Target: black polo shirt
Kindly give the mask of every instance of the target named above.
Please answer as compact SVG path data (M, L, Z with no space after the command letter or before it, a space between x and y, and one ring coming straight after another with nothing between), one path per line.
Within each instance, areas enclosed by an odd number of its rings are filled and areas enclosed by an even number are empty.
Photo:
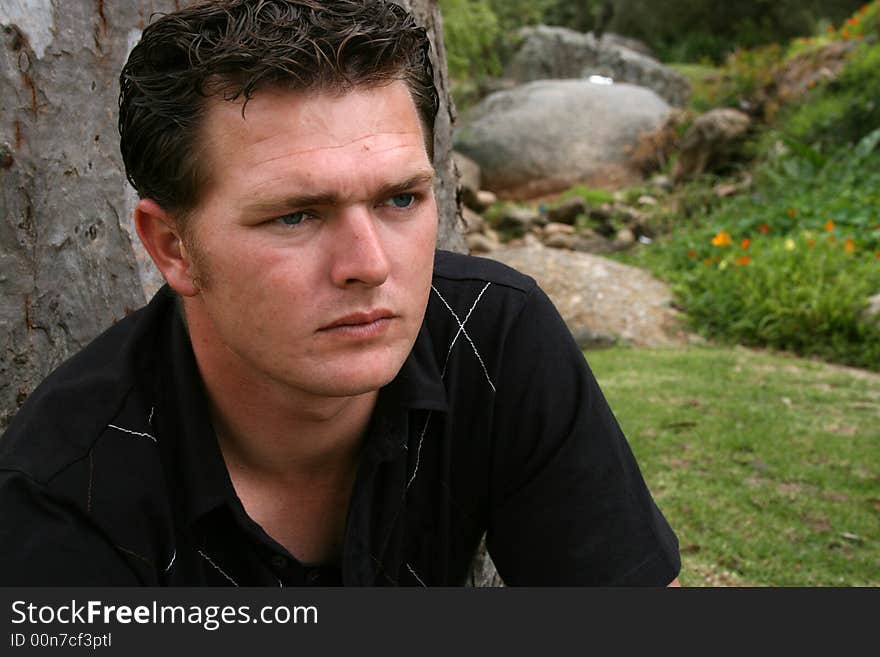
M51 374L27 400L0 441L0 585L415 585L463 585L482 534L502 578L510 585L666 585L679 571L678 541L651 498L626 441L582 355L553 305L533 280L491 260L438 251L428 309L415 346L395 380L381 390L367 433L347 518L341 564L301 564L247 515L235 492L210 422L207 402L190 343L173 295L163 288L146 307L119 322Z

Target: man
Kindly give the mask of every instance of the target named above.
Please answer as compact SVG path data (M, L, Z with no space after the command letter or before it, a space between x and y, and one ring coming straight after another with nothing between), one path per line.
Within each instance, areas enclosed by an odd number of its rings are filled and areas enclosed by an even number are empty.
M494 262L434 251L437 214L432 188L431 144L437 103L425 34L399 6L382 0L220 0L166 15L147 27L121 75L120 140L128 176L141 198L134 215L138 234L168 284L146 307L117 324L50 376L25 403L0 443L1 575L4 584L173 585L462 585L483 532L501 576L508 584L670 584L679 571L677 540L651 499L629 448L565 325L534 281Z

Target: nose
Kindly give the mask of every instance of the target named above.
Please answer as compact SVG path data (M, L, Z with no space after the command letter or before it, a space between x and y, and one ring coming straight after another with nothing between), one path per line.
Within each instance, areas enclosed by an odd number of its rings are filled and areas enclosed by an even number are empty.
M390 265L381 234L381 227L370 211L364 208L350 208L338 217L336 228L332 235L333 243L331 247L333 254L331 273L332 283L338 287L349 287L355 285L374 287L383 284L389 275Z

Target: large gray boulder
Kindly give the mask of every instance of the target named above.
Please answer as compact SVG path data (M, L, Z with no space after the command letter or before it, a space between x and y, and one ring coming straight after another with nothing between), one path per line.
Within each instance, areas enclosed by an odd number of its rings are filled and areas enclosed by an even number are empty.
M582 33L567 28L542 26L524 28L519 32L523 42L505 69L504 78L518 84L541 79L586 78L592 75L608 77L617 82L625 82L650 88L670 104L679 107L684 106L690 94L690 85L685 77L646 54L626 46L617 38L603 38L597 41L591 33Z
M641 173L629 160L642 134L656 131L671 111L671 107L652 90L628 84L600 85L584 80L542 80L492 94L472 110L455 135L455 148L478 163L482 174L482 186L504 198L525 199L559 191L578 183L607 188L633 184L641 180Z

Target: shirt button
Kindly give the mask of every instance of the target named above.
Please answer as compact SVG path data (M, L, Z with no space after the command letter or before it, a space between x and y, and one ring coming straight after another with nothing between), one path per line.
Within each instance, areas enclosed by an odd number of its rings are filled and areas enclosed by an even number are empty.
M306 572L306 581L310 584L314 584L321 578L320 570L316 568L309 568Z
M276 555L271 558L271 563L274 568L278 569L282 569L286 568L288 564L288 560L284 556L280 555Z

